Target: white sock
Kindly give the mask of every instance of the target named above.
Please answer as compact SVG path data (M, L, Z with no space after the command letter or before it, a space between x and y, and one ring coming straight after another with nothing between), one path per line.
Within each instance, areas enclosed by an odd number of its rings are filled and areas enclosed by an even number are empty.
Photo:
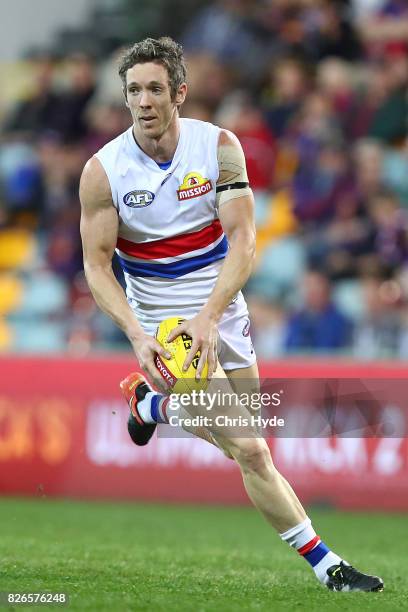
M178 416L181 407L178 401L165 395L158 393L154 391L150 391L145 395L144 399L137 403L137 410L143 422L147 424L160 423L169 423L169 416Z
M338 565L342 560L339 556L328 548L325 543L320 540L311 524L311 520L307 517L303 522L279 535L282 539L299 552L311 566L317 577L321 583L325 584L328 580L327 569L333 565Z
M319 563L313 567L313 570L318 579L322 584L326 584L328 580L327 569L334 565L339 565L342 560L347 566L348 564L340 558L337 554L330 550L329 550Z
M152 417L151 412L151 400L154 395L159 395L155 392L151 391L146 394L143 400L142 400L137 403L137 410L140 416L144 423L149 424L155 423L155 421Z

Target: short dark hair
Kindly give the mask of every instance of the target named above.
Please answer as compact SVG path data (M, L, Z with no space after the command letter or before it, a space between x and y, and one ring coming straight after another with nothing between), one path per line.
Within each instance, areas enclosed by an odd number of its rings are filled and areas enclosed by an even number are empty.
M186 78L186 69L182 46L169 37L162 37L158 39L148 38L136 43L131 47L126 50L120 61L118 71L123 83L123 86L126 90L126 80L127 70L140 63L154 62L163 65L167 70L169 77L169 82L172 98L175 96L181 84L185 82Z

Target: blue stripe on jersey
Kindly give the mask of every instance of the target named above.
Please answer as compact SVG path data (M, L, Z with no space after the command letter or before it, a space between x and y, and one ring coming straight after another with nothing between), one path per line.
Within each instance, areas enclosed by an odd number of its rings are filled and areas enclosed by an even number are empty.
M228 243L225 235L218 245L210 251L187 259L166 264L153 264L129 261L121 257L117 257L124 271L134 276L143 277L152 277L175 278L179 277L202 268L212 263L225 257L228 249Z
M309 562L312 567L316 566L326 555L330 549L321 541L313 550L303 556Z

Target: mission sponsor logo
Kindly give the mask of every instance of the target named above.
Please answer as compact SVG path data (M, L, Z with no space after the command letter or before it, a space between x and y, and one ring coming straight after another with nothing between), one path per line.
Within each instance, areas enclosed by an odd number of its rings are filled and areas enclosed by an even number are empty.
M191 172L185 176L183 182L177 191L178 199L179 201L183 201L201 196L209 192L213 189L210 179L205 178L197 172Z
M155 198L155 194L147 190L133 190L125 195L123 198L123 201L126 206L133 208L140 208L145 207L151 204Z

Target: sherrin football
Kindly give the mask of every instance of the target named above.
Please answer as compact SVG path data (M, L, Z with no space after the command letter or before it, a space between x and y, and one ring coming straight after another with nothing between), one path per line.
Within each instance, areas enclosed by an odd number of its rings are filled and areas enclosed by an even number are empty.
M162 321L159 325L156 332L156 338L161 345L171 354L171 358L167 359L155 353L155 364L164 380L169 384L173 393L190 393L194 390L205 390L208 384L207 378L208 370L208 365L206 361L199 381L195 379L198 363L200 356L200 350L196 353L187 371L184 372L182 368L186 357L191 347L192 341L191 337L184 333L180 335L172 342L167 342L167 337L172 330L185 320L179 317L172 317Z

